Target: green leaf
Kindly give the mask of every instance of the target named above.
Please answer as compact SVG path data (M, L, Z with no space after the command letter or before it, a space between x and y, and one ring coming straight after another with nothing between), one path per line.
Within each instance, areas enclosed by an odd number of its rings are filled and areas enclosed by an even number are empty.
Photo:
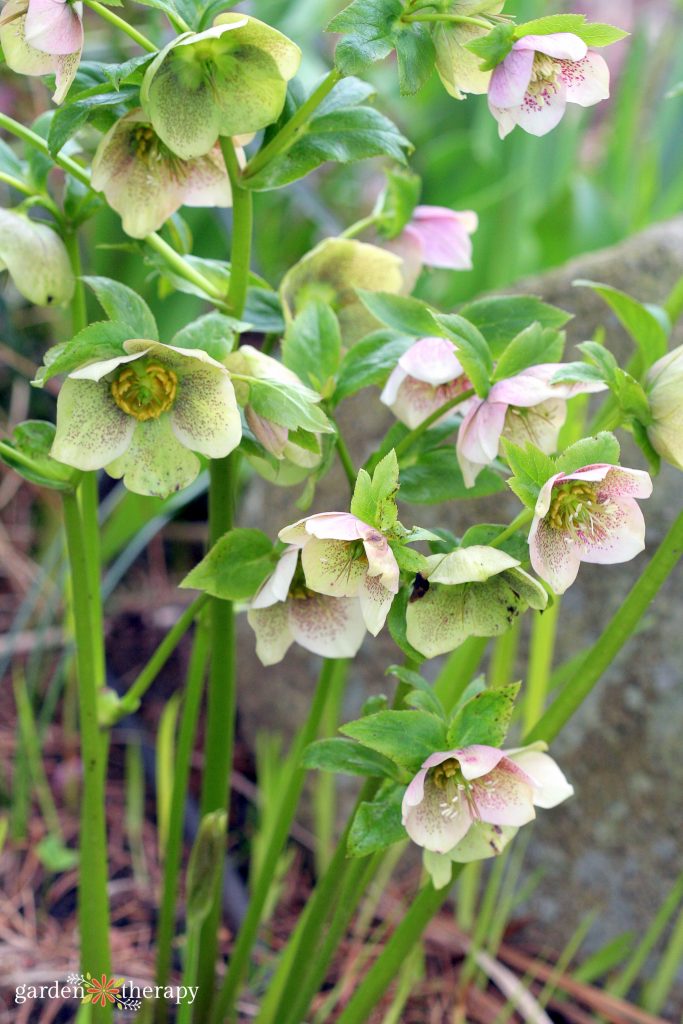
M314 300L305 305L303 309L288 326L282 345L283 364L297 374L302 381L311 385L314 390L325 397L329 396L334 388L334 380L341 361L341 337L338 320L332 309L322 302Z
M90 61L81 61L79 68L79 74L85 71L95 80L109 83L116 89L125 84L141 84L146 66L157 56L152 53L146 53L120 63L105 63Z
M123 342L137 336L135 330L127 324L116 321L94 322L81 331L70 341L53 346L45 354L43 367L39 368L34 384L41 386L49 379L60 374L67 374L87 363L109 359L126 354L123 346Z
M412 646L407 639L406 628L406 612L411 590L411 587L401 587L393 601L387 619L387 624L392 638L402 652L418 666L425 660L423 655Z
M395 168L388 171L386 175L387 183L383 194L376 224L379 234L388 239L396 238L409 222L420 197L421 187L421 180L419 176L406 168Z
M179 330L172 338L170 344L176 347L203 350L215 359L220 362L234 349L237 335L241 331L247 326L240 321L216 312L212 312L196 319Z
M617 438L611 432L601 432L595 436L582 439L569 447L564 452L555 462L555 472L570 473L589 465L600 463L618 465L620 456L620 447Z
M465 44L468 49L482 60L480 67L481 71L491 70L501 63L511 51L515 38L515 30L513 25L505 23L496 26L492 31Z
M454 447L436 449L423 454L414 465L401 468L401 480L400 501L412 504L439 504L445 501L468 499L487 496L505 490L505 483L501 477L491 469L483 469L472 488L466 488L458 463Z
M104 110L112 110L115 116L124 116L132 103L138 99L138 88L131 86L120 90L104 87L103 91L81 98L77 95L56 110L50 124L47 141L50 152L54 155L58 153L69 139L95 115Z
M344 164L379 156L388 156L400 163L405 163L406 153L412 151L412 145L391 120L366 102L375 94L372 87L356 78L347 78L338 83L307 122L304 128L293 136L290 145L281 151L256 174L246 173L243 180L246 186L256 191L263 191L278 188L303 177L325 162L332 161Z
M93 290L100 304L112 321L124 323L136 333L130 336L142 339L159 340L157 325L149 307L137 293L123 284L104 277L85 276L81 279Z
M562 369L558 370L552 378L551 383L572 382L585 382L589 383L600 382L605 382L605 377L603 372L597 366L582 362L571 362L563 365Z
M493 369L493 359L487 342L477 327L458 314L438 314L436 318L446 333L455 343L457 356L478 395L485 398L488 393Z
M561 360L566 340L564 334L553 329L545 329L536 321L519 333L507 346L497 362L493 380L500 380L514 376L539 363L555 363Z
M361 468L358 473L350 505L350 512L365 523L374 525L375 508L375 504L373 499L371 478L365 469Z
M617 27L610 24L600 23L587 23L577 33L589 47L594 48L604 47L612 44L628 36L629 33Z
M49 871L57 874L72 870L79 864L79 854L78 850L67 847L59 836L52 834L46 836L38 842L34 849L37 856L44 867Z
M301 763L305 768L323 770L338 773L375 777L387 777L400 782L399 775L393 762L376 752L353 741L339 737L319 740L307 746Z
M418 673L401 666L393 665L387 669L386 674L394 676L411 689L404 699L406 703L420 710L428 711L445 720L445 712L442 704L435 692L433 686Z
M414 574L426 571L428 567L425 556L397 541L392 541L390 545L400 569L405 572Z
M26 168L10 147L4 140L0 139L0 171L1 171L23 181L26 175Z
M333 433L334 428L318 405L320 396L307 388L264 379L249 378L249 403L257 414L281 426L291 429L303 428L314 433Z
M438 716L422 711L402 711L390 710L377 713L347 724L339 728L342 733L355 739L362 744L382 754L400 766L410 770L416 770L427 757L436 751L448 749L442 745L446 742L446 730L444 722Z
M278 293L265 288L257 287L250 287L247 293L247 300L244 313L244 317L252 326L256 330L266 333L280 333L285 329L285 325L280 298Z
M395 451L392 449L377 465L372 476L371 493L371 498L374 508L374 514L373 523L384 533L391 531L397 520L396 495L399 489L399 472L398 463Z
M530 323L537 322L543 327L559 330L573 317L563 310L543 302L539 297L520 295L518 296L498 296L480 299L467 304L460 309L460 315L477 327L488 343L494 358L498 358L510 341L522 332Z
M574 282L575 285L589 287L599 295L613 311L619 321L638 347L643 360L643 368L646 369L666 353L668 345L667 333L659 319L647 307L631 296L613 287L587 280L580 279Z
M226 533L210 550L202 560L181 582L180 587L201 590L224 600L243 601L251 598L274 568L276 560L271 540L261 530L240 528Z
M464 747L474 744L481 744L496 747L500 747L504 741L512 718L515 700L521 685L516 683L495 690L489 689L476 695L466 702L456 713L449 726L447 740L449 747Z
M366 387L383 385L388 375L395 367L399 358L414 344L415 338L389 330L382 330L373 333L353 346L344 357L339 368L337 383L333 398L336 403Z
M534 509L536 504L539 492L545 483L558 471L553 460L530 443L523 448L503 439L502 443L505 455L513 475L507 482L509 486L521 501L529 508Z
M432 73L436 58L436 51L428 26L416 23L404 25L403 30L395 34L395 45L399 77L399 90L402 95L412 95L418 92L426 82Z
M499 524L477 524L467 530L460 540L460 547L466 547L480 545L488 546L506 529L505 525ZM529 560L528 542L526 536L522 531L508 538L497 547L522 563Z
M571 33L578 36L590 47L604 47L625 38L629 33L609 24L595 23L586 23L585 15L575 14L559 14L544 17L519 25L514 30L514 38L519 39L527 35L546 35L556 33Z
M15 426L11 440L0 441L0 459L24 478L37 485L61 491L72 491L78 483L82 475L81 471L52 459L49 454L53 443L56 428L52 423L35 420L29 420Z
M435 316L426 303L416 298L381 292L367 291L363 289L356 289L358 295L365 306L378 320L397 331L417 337L440 335L446 337L446 332L440 327Z
M380 796L373 802L362 802L356 812L350 830L347 842L347 852L349 856L360 857L375 853L408 837L402 824L401 807L403 789L394 789L389 796Z

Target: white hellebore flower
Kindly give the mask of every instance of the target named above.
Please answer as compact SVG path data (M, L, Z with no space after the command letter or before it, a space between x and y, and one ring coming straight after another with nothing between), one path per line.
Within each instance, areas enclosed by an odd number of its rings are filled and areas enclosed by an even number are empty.
M75 280L67 250L60 236L47 224L32 220L26 215L15 210L0 209L0 271L7 269L18 291L31 302L38 306L65 305L71 300L75 287Z
M652 418L652 422L647 428L647 435L652 445L661 457L683 471L683 346L679 346L653 364L647 374L646 385Z

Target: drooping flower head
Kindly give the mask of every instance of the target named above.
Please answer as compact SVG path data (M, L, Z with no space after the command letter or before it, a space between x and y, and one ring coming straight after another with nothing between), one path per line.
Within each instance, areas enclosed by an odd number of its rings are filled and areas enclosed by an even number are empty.
M173 40L147 68L141 91L142 105L157 134L172 151L185 160L201 156L212 150L219 136L234 136L256 132L277 120L284 106L287 83L297 72L302 53L294 43L275 29L252 17L232 12L219 15L211 28L199 33L186 33Z
M192 483L201 468L196 452L211 458L223 458L240 443L241 422L228 369L201 350L180 348L153 341L136 339L123 342L126 355L84 365L69 374L60 391L57 406L57 428L51 454L57 460L84 470L104 468L111 476L124 479L125 487L137 493L163 497Z
M403 261L404 291L411 292L425 266L437 268L463 271L472 269L472 245L471 236L478 227L478 216L472 211L456 211L446 207L428 206L416 206L410 221L398 236L385 243L386 248L400 257Z
M56 104L62 102L78 70L83 44L83 28L82 24L83 4L78 0L8 0L0 17L0 42L7 65L15 72L31 76L56 75L56 88L53 99Z
M604 391L607 386L600 382L551 383L553 378L561 368L561 364L541 364L531 367L516 376L495 382L486 399L474 398L469 404L458 434L456 450L460 467L467 487L473 486L480 471L498 456L502 437L522 446L529 441L548 455L556 450L559 432L566 418L566 400L579 394Z
M358 597L333 597L314 592L307 585L299 561L300 547L290 546L283 553L273 574L265 581L250 604L248 620L256 636L256 653L263 664L268 666L280 662L293 642L320 656L336 658L354 657L359 649L366 631Z
M547 35L527 35L515 42L511 51L493 71L488 92L489 108L498 122L500 138L504 138L518 125L531 135L542 136L552 130L562 120L568 102L585 107L591 106L609 97L609 69L603 57L588 48L584 41L572 33L556 33Z
M310 516L280 531L279 536L282 541L301 549L301 560L307 587L314 592L332 597L351 597L359 599L362 617L369 632L376 636L383 626L395 595L398 591L400 575L398 564L387 539L379 530L367 524L351 513L330 512Z
M390 375L380 397L381 401L388 406L399 420L412 429L447 402L470 388L470 383L457 357L453 344L447 339L436 337L427 337L419 340L400 357L397 365ZM466 409L466 402L460 408L461 412Z
M505 552L481 544L459 549L446 555L427 556L427 568L419 576L406 612L407 639L414 648L428 658L452 651L471 636L496 636L508 630L518 616L529 608L544 609L547 604L547 593L540 583L519 567L521 563Z
M558 594L564 593L576 578L581 561L602 564L612 564L630 560L644 549L645 523L636 499L648 498L652 492L652 481L647 472L605 464L593 464L567 474L559 473L550 478L540 491L529 536L530 561L536 573Z
M343 342L349 346L380 326L379 321L365 308L355 289L361 288L371 291L398 293L404 290L401 257L382 248L352 239L329 238L324 240L308 253L285 274L280 287L280 292L286 319L292 319L311 301L321 301L329 304L338 316Z
M679 346L653 364L647 375L646 386L650 408L653 421L646 429L650 442L661 457L683 471L683 346Z
M446 91L456 99L463 100L467 94L483 94L487 91L491 75L491 71L480 71L481 59L466 48L471 41L487 34L488 30L482 26L459 22L442 21L434 24L432 36L436 52L436 70ZM479 18L499 14L504 5L504 0L456 0L448 8L448 13L473 18Z
M110 206L120 214L124 231L133 238L142 238L159 229L180 206L229 207L232 203L231 188L220 149L216 146L205 154L185 161L173 153L159 138L145 114L140 110L135 110L118 120L101 140L93 160L91 181L94 188L104 193ZM244 161L243 150L237 147L238 159Z
M7 269L18 291L31 302L39 306L64 305L71 300L75 287L75 280L66 248L60 236L47 224L31 220L28 216L15 210L0 209L0 271Z
M573 789L556 764L544 751L546 747L543 743L508 751L478 744L443 752L436 752L426 759L405 791L402 807L402 821L411 839L427 851L448 856L451 861L468 861L498 854L519 827L535 819L535 807L551 808L573 795Z

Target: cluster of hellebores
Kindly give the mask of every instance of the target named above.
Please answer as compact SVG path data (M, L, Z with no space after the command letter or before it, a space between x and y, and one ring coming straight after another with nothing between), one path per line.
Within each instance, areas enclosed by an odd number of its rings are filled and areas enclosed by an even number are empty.
M298 506L307 513L316 499L316 485L339 457L352 488L350 509L317 511L281 528L276 542L256 529L226 531L182 583L245 610L264 666L279 663L293 643L326 658L348 659L386 626L412 667L394 670L406 690L403 708L377 707L342 729L345 736L312 744L306 755L307 766L376 776L382 780L374 800L360 805L349 835L349 851L361 857L409 835L422 849L435 886L448 883L451 864L496 855L539 808L551 808L572 794L570 786L541 743L503 751L518 686L489 690L476 679L454 708L445 708L416 668L425 660L453 651L469 638L501 636L529 609L541 612L574 582L582 562L609 564L630 560L645 548L645 525L638 501L652 493L648 471L622 467L615 433L600 429L566 446L562 432L568 418L578 437L589 396L604 393L610 427L630 429L654 472L661 457L681 468L681 349L667 353L667 330L652 312L612 289L594 286L619 317L629 302L654 321L633 377L596 341L580 345L581 360L564 362L566 313L534 297L484 298L446 315L410 295L424 267L464 272L472 266L476 213L420 204L420 181L405 166L411 143L368 102L373 90L355 76L395 50L402 92L416 91L435 67L450 95L485 94L503 138L516 126L538 136L556 127L570 102L587 107L609 96L609 72L597 49L621 39L622 31L564 14L517 26L498 0L465 0L429 5L391 0L355 0L328 27L340 35L334 71L309 95L295 79L301 55L294 41L247 14L227 12L186 23L176 12L170 20L180 34L119 67L80 62L84 41L83 5L55 0L8 0L0 18L0 41L8 67L24 75L55 75L54 102L65 104L35 130L48 155L80 183L59 205L44 179L31 201L0 213L0 258L21 294L38 305L66 304L85 282L107 315L49 350L35 384L61 377L55 424L24 423L1 449L6 461L33 481L69 491L85 473L103 469L135 493L164 499L191 484L210 463L236 453L271 484L303 486ZM229 207L238 194L284 187L329 160L345 161L387 157L386 186L372 212L337 237L323 239L288 270L277 288L234 264L182 256L155 234L183 206ZM162 340L150 309L138 295L114 280L80 275L62 240L106 201L163 285L207 297L216 308ZM494 495L509 487L524 506L512 524L476 524L460 537L441 527L403 526L398 508ZM357 471L337 427L336 408L351 396L372 387L396 421L366 466ZM4 145L3 174L31 194L31 167ZM231 301L240 272L245 280L246 304ZM87 151L93 133L77 134L87 123L101 132L100 144ZM38 220L29 214L38 204L53 218Z

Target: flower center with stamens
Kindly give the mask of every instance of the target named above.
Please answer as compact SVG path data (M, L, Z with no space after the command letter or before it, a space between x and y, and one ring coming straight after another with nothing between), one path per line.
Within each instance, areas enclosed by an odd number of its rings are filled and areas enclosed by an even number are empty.
M439 809L442 816L448 820L453 818L461 812L461 800L472 806L470 791L471 788L462 775L459 763L456 758L449 758L433 769L432 776L433 785L442 792L442 798L439 803Z
M560 66L557 60L547 55L537 52L535 52L531 76L531 84L540 83L554 83L559 71Z
M599 499L595 485L587 482L569 481L557 486L554 490L547 518L550 528L566 533L573 539L580 535L593 537L604 532L600 522L600 515L608 510L610 503Z
M178 379L174 371L153 360L140 360L122 367L110 385L112 397L120 409L140 421L158 418L172 406L177 393Z

